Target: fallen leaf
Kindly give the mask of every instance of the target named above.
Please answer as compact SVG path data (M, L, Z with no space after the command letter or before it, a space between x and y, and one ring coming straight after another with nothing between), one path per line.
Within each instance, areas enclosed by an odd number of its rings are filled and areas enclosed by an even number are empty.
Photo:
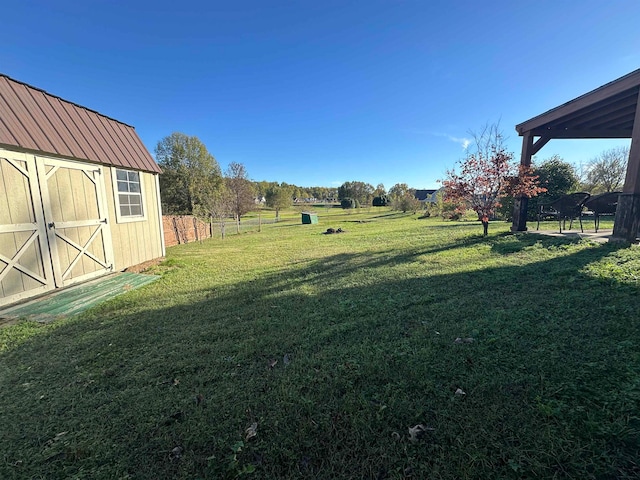
M455 395L466 395L466 394L461 388L457 388L456 392L455 390Z
M180 383L179 380L180 379L174 378L172 382L173 387L174 386L176 386Z
M179 446L175 446L171 451L169 455L170 460L175 461L179 460L181 457L183 452L183 448Z
M464 338L459 337L454 340L454 343L459 344L469 344L474 342L474 339L470 337Z
M58 441L69 432L65 431L57 434L51 439L48 440L45 444L46 447L51 446L54 442Z
M283 362L285 366L289 365L290 361L291 361L290 358L289 354L285 354L283 358Z
M253 422L245 431L245 441L247 441L257 436L257 426L258 426L257 422Z
M424 437L427 432L436 430L434 428L428 427L422 424L418 424L413 427L408 428L409 434L409 442L415 443Z
M276 359L272 359L271 361L270 359L269 366L270 368L274 368L275 366L278 362L278 360Z

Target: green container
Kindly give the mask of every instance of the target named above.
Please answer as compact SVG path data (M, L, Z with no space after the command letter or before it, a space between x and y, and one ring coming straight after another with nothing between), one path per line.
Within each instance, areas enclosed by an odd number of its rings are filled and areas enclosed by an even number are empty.
M302 212L302 224L318 224L318 217L316 213L306 212Z

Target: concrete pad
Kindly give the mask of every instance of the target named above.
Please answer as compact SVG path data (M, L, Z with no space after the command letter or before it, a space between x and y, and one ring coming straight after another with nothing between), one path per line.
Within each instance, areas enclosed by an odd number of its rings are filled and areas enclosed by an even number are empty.
M109 299L152 282L160 278L159 276L125 272L119 272L80 284L50 292L42 296L22 302L0 310L0 326L5 326L14 323L19 319L23 318L44 323L54 320L61 317L66 317L77 314Z

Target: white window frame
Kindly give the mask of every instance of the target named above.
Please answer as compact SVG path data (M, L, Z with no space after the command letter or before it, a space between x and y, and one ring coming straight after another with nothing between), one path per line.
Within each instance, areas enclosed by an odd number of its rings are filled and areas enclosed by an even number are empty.
M144 185L143 173L142 171L113 167L111 168L112 178L112 182L114 199L116 218L117 223L122 223L146 221L147 219L147 213L145 192ZM131 195L132 192L119 192L117 174L118 171L130 172L138 174L140 189L139 196L140 194L142 214L140 215L122 215L121 213L119 195L121 193Z

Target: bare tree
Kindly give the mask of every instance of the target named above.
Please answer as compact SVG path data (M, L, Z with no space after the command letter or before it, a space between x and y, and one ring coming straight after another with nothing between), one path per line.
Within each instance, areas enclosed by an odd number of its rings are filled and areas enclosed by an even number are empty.
M232 197L233 203L233 213L236 219L238 226L241 217L250 211L255 208L255 199L254 184L250 181L245 166L239 163L231 162L225 172L226 177L225 180L226 185Z
M213 222L217 222L220 228L222 240L225 238L225 229L227 220L234 215L234 201L232 194L224 183L210 189L203 198L205 200L194 209L194 213L199 217L209 219Z
M593 193L611 192L620 190L624 184L625 176L629 153L629 147L617 147L603 152L597 157L590 161L587 168L585 187Z

